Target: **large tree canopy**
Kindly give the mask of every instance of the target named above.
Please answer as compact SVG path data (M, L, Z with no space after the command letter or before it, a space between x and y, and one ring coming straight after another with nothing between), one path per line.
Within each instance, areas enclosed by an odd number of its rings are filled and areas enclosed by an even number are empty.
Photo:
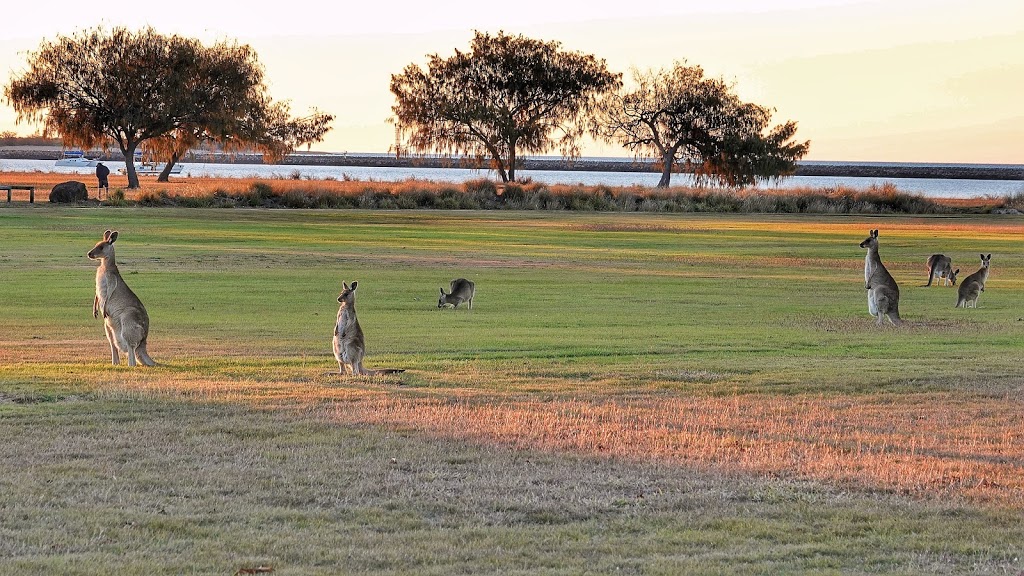
M500 32L495 36L476 31L469 52L458 51L448 59L431 54L426 71L413 63L391 79L391 89L397 100L393 110L398 131L406 140L405 146L414 151L469 155L489 160L504 182L514 181L518 153L545 153L557 147L566 156L578 156L578 141L585 132L585 119L592 110L600 93L619 87L621 75L609 72L604 61L589 55L561 50L559 42L546 42Z
M682 167L693 171L698 186L711 182L731 186L747 186L762 180L782 177L795 171L796 162L808 151L809 142L793 142L797 123L790 121L769 129L772 111L756 104L742 102L724 80L705 77L702 67L676 62L671 69L654 72L633 71L634 88L606 95L601 101L592 127L594 134L609 141L621 143L640 157L655 157L661 162L662 174L658 187L668 187L674 167Z
M266 94L262 67L251 47L222 41L208 48L195 39L163 35L150 28L135 32L119 27L107 33L102 27L45 42L28 57L29 70L11 80L4 93L22 120L43 123L44 134L58 133L67 145L84 147L105 146L114 141L125 157L130 189L139 187L133 160L135 152L143 142L158 159L168 160L168 169L187 149L202 140L211 140L231 146L256 148L277 159L297 145L319 141L326 132L333 117L317 112L306 118L290 119L287 104L272 102Z

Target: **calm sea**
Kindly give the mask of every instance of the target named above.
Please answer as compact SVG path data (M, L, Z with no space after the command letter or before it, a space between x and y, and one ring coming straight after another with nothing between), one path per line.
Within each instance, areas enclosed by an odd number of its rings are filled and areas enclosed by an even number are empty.
M413 179L455 183L482 178L497 179L495 172L484 169L360 167L336 166L185 163L183 172L175 178L190 177L284 178L354 180L377 181L398 181ZM918 193L931 197L965 198L997 197L1024 192L1024 180L986 180L795 176L784 179L778 183L760 186L769 189L812 188L829 188L841 186L857 189L865 189L873 185L891 183L902 191ZM654 173L522 170L517 175L539 182L550 184L571 184L621 186L639 185L654 187L661 175ZM93 170L54 166L53 160L4 160L0 161L0 171L51 172L92 176ZM687 185L691 181L686 174L674 174L671 182L676 185ZM113 173L125 165L119 162L105 162Z

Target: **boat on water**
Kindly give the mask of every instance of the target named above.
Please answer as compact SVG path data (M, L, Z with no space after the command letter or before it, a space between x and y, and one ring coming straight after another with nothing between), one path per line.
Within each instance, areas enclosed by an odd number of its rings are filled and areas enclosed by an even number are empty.
M135 165L136 174L141 175L158 175L162 173L167 163L151 162L141 162ZM183 164L178 163L173 165L170 171L170 174L180 174L184 168ZM119 168L118 172L122 174L127 174L127 168Z
M93 168L97 165L100 159L87 158L82 150L73 150L63 150L61 157L55 162L55 166L64 167L70 167Z
M137 175L158 175L162 173L167 163L161 162L157 162L149 160L145 160L142 151L137 150L134 155L134 160L135 170ZM183 169L183 164L177 163L171 167L170 174L180 174ZM121 168L117 171L122 174L127 174L127 168Z

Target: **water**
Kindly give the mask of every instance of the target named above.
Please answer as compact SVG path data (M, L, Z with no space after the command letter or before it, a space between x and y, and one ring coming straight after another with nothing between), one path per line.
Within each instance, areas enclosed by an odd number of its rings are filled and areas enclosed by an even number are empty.
M185 163L183 172L174 179L192 177L265 178L292 178L296 174L303 180L346 179L373 181L400 181L411 179L458 183L479 178L498 179L495 171L484 169L374 167L251 164ZM850 177L794 176L777 183L760 185L765 189L820 188L846 187L863 190L873 185L893 184L901 191L921 194L928 197L963 198L999 197L1024 192L1024 180L986 180ZM627 187L635 185L654 187L660 179L660 173L527 170L519 170L517 176L548 184L571 184L619 186ZM13 160L1 159L0 171L43 172L77 174L83 177L94 177L93 169L54 166L53 160ZM674 174L671 181L675 185L692 184L692 178L685 174ZM104 162L115 174L124 162Z

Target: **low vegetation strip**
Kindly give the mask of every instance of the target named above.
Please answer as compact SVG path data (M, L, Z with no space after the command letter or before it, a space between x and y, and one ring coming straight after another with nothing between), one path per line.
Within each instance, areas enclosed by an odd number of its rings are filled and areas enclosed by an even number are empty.
M141 191L126 191L124 176L110 176L113 193L97 201L94 189L89 188L93 201L108 206L215 208L249 207L315 209L383 209L506 210L677 213L698 212L732 213L877 214L967 214L1024 211L1024 192L999 198L952 199L925 197L919 194L903 192L891 184L875 185L863 190L844 187L774 190L673 187L669 189L573 185L550 185L534 182L500 185L484 178L459 184L416 180L385 182L347 180L303 180L298 172L275 179L237 178L192 178L166 183L144 182ZM49 188L72 177L66 174L20 173L0 173L0 181L30 183L42 189ZM83 178L92 185L92 178Z

